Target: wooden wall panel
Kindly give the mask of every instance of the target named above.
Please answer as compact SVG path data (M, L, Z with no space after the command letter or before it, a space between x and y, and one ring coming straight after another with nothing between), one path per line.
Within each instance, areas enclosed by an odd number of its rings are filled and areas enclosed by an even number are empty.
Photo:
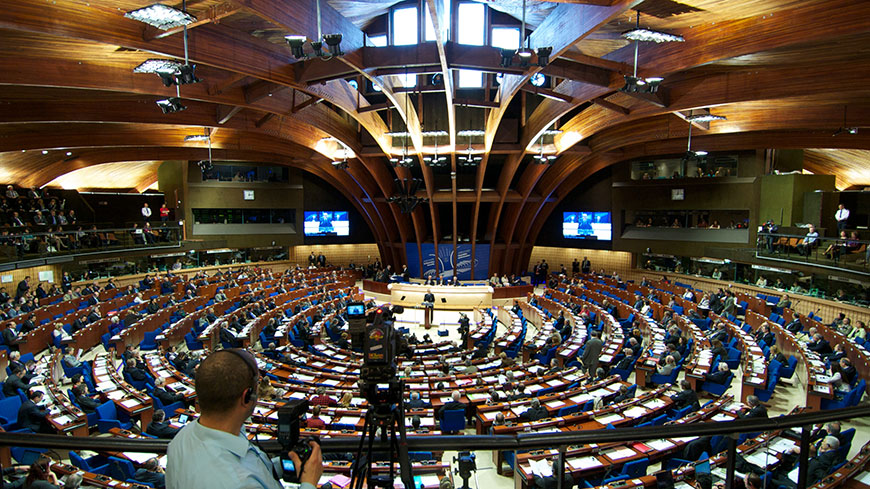
M352 262L358 265L363 264L367 264L374 261L381 256L378 247L374 242L367 244L345 244L323 245L302 245L291 247L290 255L295 256L296 262L303 266L307 266L307 258L313 250L316 255L321 252L324 254L329 264L335 266L345 266Z
M581 263L584 257L588 257L594 270L604 269L609 274L616 270L623 278L631 269L631 254L627 252L571 248L534 246L527 268L531 269L539 260L546 260L550 267L550 272L558 272L563 263L570 274L571 264L576 256Z

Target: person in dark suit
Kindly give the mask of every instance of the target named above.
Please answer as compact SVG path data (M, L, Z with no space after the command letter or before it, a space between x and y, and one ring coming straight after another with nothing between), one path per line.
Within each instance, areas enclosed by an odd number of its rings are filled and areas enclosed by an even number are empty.
M146 429L147 434L163 439L173 439L180 429L172 427L165 419L165 412L162 410L156 409L153 414L152 420L148 425Z
M624 357L616 364L615 368L621 370L627 370L631 368L634 361L634 351L630 348L624 348L623 351Z
M529 409L520 414L521 419L523 419L534 422L545 418L549 417L549 413L547 409L541 405L539 399L535 398L531 401Z
M728 358L728 352L722 343L722 342L717 339L711 341L712 350L711 348L712 357L711 361L715 361L718 358L720 362L725 362Z
M325 267L326 265L326 259L325 255L321 252L317 257L317 266L320 267Z
M33 390L27 393L28 399L22 403L18 413L18 423L21 428L27 428L36 433L42 433L53 434L55 433L47 419L49 412L37 405L42 401L44 396L42 392L37 390Z
M179 393L175 393L165 386L165 380L160 377L156 377L154 383L155 386L152 392L152 395L161 401L165 406L176 402L185 402L185 396Z
M134 474L133 479L137 481L149 484L158 489L165 489L165 475L163 470L156 458L150 458Z
M622 402L633 398L633 396L628 392L628 388L625 384L621 384L619 389L619 393L616 395L612 401L613 404L621 403Z
M423 302L434 304L435 302L435 297L430 288L426 290L428 291L424 295ZM429 321L432 321L434 313L434 306L428 306L426 312L429 316Z
M724 384L727 380L731 373L728 364L724 362L720 362L717 372L710 373L705 376L705 381L707 381L719 384Z
M24 375L24 369L17 365L11 365L10 368L11 374L8 376L3 385L3 392L6 397L18 396L18 389L27 392L31 385L23 381L22 378Z
M809 460L807 468L807 486L813 485L824 478L829 475L833 467L837 462L837 452L840 446L839 440L833 436L827 436L822 442L817 455ZM787 475L793 468L799 457L799 451L796 447L784 454L782 463L779 469L778 469L772 482L774 486L784 486L788 488L793 488L797 486L794 482L789 479Z
M100 320L102 317L97 307L93 307L89 313L87 317L87 321L88 323L92 323Z
M586 341L581 361L584 370L588 375L592 375L596 372L601 352L603 348L603 343L597 331L593 331L590 338Z
M125 316L124 323L125 327L129 327L142 319L141 315L135 311L131 311Z
M785 329L795 335L800 332L804 328L800 320L799 316L795 315L793 320L785 326Z
M675 395L670 397L674 403L677 409L682 409L688 406L693 406L690 411L693 412L700 409L700 403L696 392L691 387L691 383L687 380L683 379L680 382L681 391Z
M439 422L443 421L444 413L451 410L463 410L466 414L466 419L468 416L468 406L460 401L461 397L461 393L458 391L453 391L451 395L451 400L440 407L435 413L435 417Z
M411 392L409 400L405 404L406 409L421 409L430 408L432 404L423 401L419 393L417 392Z
M14 322L9 322L7 328L3 329L2 332L3 343L7 346L12 350L16 352L18 348L17 343L19 339L17 331L14 326L16 326Z
M758 397L754 395L747 396L747 404L749 409L747 411L738 413L738 418L742 419L759 418L768 418L767 408L763 405Z
M29 288L29 283L30 277L26 276L23 280L19 282L16 292L16 298L20 298L28 292Z
M89 414L95 412L96 408L101 403L87 395L86 386L82 383L72 388L73 399L84 412Z
M80 318L82 317L77 317L72 321L71 326L71 333L74 333L82 329L86 326L86 323Z
M134 358L129 358L125 366L125 373L130 376L131 379L135 381L145 381L149 379L146 373L142 368L138 367L136 362Z
M728 335L726 327L723 322L718 322L716 328L713 332L709 338L711 342L714 340L718 340L723 344L728 341Z
M822 337L821 333L816 333L813 337L811 342L807 344L807 349L815 352L821 355L831 353L832 350L828 341Z

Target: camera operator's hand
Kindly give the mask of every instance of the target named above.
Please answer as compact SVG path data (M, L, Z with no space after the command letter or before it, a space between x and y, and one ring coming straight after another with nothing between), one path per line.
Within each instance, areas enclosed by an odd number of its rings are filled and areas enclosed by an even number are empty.
M309 444L312 448L311 453L303 468L301 466L301 473L299 479L300 483L308 482L317 488L321 476L323 472L322 455L320 445L312 440ZM288 455L298 469L301 465L301 461L295 452L290 451Z

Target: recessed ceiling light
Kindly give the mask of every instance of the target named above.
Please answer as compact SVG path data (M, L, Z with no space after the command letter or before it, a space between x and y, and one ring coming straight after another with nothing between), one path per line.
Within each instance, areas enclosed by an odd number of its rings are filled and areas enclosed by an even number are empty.
M72 152L68 152L70 151L66 152L66 156L72 156Z
M43 150L42 153L44 155L48 154L48 151L47 150Z

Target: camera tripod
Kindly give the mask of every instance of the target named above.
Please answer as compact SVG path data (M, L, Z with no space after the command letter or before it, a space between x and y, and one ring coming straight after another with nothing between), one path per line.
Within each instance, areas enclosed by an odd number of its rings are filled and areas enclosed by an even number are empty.
M395 462L398 461L400 469L400 477L406 489L414 489L407 444L403 401L400 395L398 402L394 404L374 404L370 406L366 414L365 422L357 453L352 468L350 489L361 489L364 479L368 488L380 487L386 489L393 489L395 477ZM381 434L382 441L390 440L389 453L389 475L375 475L372 467L374 459L373 444L379 430ZM363 452L366 439L368 439L367 450Z

